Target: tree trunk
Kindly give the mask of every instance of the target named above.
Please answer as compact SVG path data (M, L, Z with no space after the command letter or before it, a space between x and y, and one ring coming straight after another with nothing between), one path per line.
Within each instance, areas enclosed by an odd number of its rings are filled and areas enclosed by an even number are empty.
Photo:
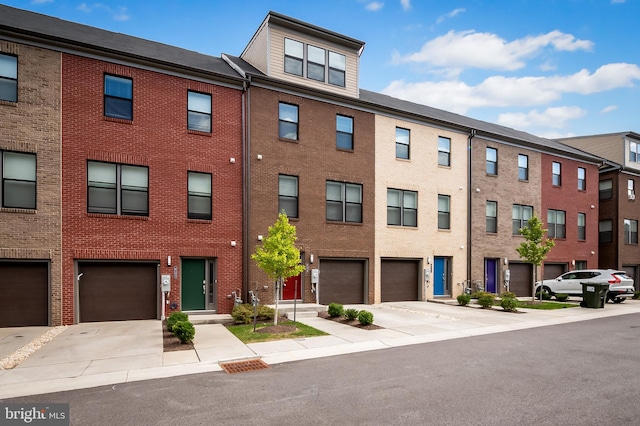
M275 304L274 321L274 325L277 326L278 324L278 304L281 286L282 286L282 277L278 278L276 282L275 297Z

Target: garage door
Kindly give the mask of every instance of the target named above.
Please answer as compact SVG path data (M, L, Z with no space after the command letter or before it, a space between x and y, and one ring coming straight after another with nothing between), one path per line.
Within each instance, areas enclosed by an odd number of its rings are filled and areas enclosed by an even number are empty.
M360 304L365 303L364 294L365 260L344 260L320 259L319 303L324 304L334 303L347 304Z
M550 264L544 263L544 269L543 274L545 280L550 279L554 279L561 275L565 272L567 272L567 264L558 264L548 263Z
M517 295L515 296L523 297L532 296L532 265L525 263L510 263L509 266L511 273L511 277L509 290Z
M381 302L408 301L418 301L419 277L419 261L413 260L388 259L381 261Z
M79 322L85 322L151 319L157 319L158 294L157 263L90 263L80 262L77 269L81 275L78 283L79 305Z
M48 262L0 262L0 299L2 303L2 309L0 309L0 327L35 326L49 326L48 269Z

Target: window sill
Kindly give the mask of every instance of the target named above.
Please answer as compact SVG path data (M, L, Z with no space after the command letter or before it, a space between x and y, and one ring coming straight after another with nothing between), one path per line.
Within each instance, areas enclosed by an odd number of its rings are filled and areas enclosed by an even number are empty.
M212 224L212 219L193 219L187 218L187 223L204 224Z
M350 222L338 221L334 221L326 220L327 225L328 224L337 225L357 226L363 226L363 223Z
M497 176L499 175L495 174L486 173L486 177L495 178L499 177Z
M196 131L198 130L187 129L187 133L189 134L202 136L207 137L211 137L213 136L212 132Z
M10 208L2 207L1 209L0 207L0 212L5 213L13 213L32 214L37 214L37 209L32 209L14 208Z
M336 150L339 151L343 152L352 153L354 152L354 150L353 148L349 149L350 148L344 148L336 147Z
M450 229L442 229L438 228L439 233L440 232L445 232L450 233L453 231L449 228Z
M125 215L98 213L92 213L88 212L87 217L97 218L112 219L136 220L149 221L149 216Z
M439 168L450 169L452 168L451 165L444 165L438 164L438 166Z
M408 158L400 158L396 157L396 160L404 162L411 162L411 159L410 158L406 159Z
M18 106L18 102L14 102L5 100L0 100L0 105L12 107L16 107Z
M284 142L297 144L301 142L300 141L299 139L291 139L278 137L278 140Z
M133 120L131 119L132 120L118 118L106 116L103 117L105 121L115 122L117 123L133 125Z
M403 229L414 230L418 230L418 228L417 226L399 225L387 224L387 228L392 229Z

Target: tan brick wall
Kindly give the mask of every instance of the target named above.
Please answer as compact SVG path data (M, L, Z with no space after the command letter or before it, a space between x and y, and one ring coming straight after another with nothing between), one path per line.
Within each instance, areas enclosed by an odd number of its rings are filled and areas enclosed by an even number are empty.
M454 297L460 293L462 286L457 284L465 279L466 273L467 217L467 135L451 131L377 115L376 120L376 228L375 273L376 303L380 302L381 257L422 259L424 267L432 269L433 264L427 265L427 257L442 256L452 258L451 292ZM418 191L418 226L414 228L387 225L387 188ZM410 160L395 159L395 127L410 129ZM438 194L451 196L451 230L438 230ZM451 138L451 166L438 166L438 136ZM433 298L433 278L419 293L426 299Z
M31 259L44 260L50 262L50 319L51 325L61 325L61 150L60 108L61 104L61 62L59 53L22 44L0 41L0 52L18 56L18 103L0 102L0 149L13 151L33 153L37 155L36 185L37 189L37 210L0 209L0 259Z

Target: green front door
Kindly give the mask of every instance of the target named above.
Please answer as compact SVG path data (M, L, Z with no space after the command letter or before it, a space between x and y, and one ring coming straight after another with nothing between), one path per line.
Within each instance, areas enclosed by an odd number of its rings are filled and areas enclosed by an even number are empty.
M199 310L205 310L205 296L205 273L206 259L182 259L182 288L181 292L182 308L183 311Z

